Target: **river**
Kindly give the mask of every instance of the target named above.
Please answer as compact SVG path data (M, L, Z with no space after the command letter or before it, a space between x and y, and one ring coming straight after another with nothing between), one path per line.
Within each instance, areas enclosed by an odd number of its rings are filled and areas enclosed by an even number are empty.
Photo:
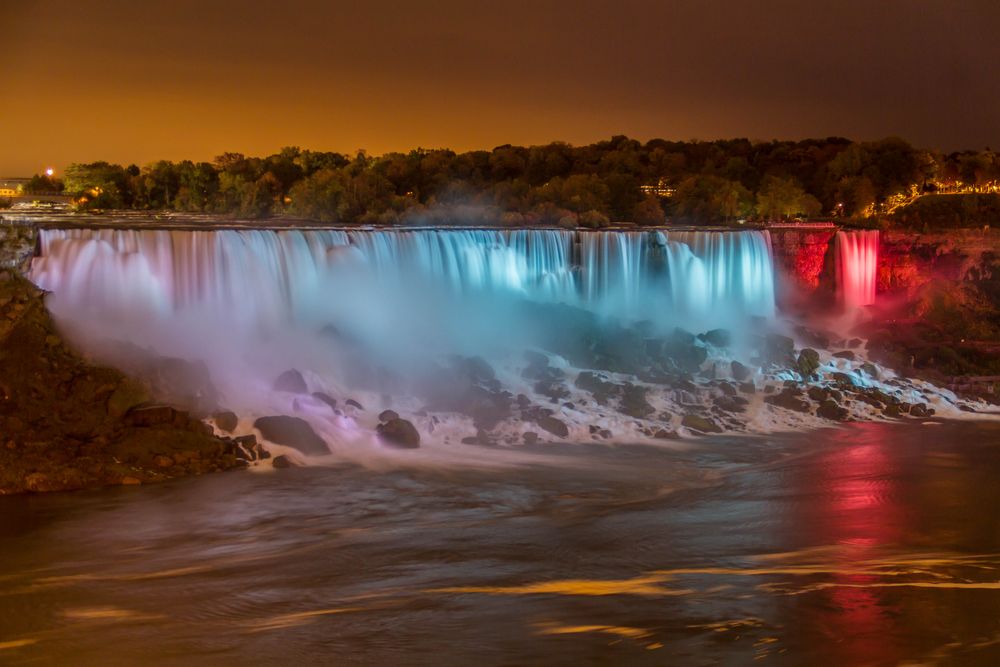
M417 665L614 664L998 664L1000 657L1000 424L984 422L862 423L791 435L703 439L660 448L578 444L544 445L545 462L505 467L323 467L227 473L145 487L0 499L0 663L99 665L413 664Z

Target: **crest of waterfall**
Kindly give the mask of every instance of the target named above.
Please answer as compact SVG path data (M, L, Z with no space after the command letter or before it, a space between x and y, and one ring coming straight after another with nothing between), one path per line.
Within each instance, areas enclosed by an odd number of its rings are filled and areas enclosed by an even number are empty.
M879 232L875 230L864 231L838 231L836 238L835 260L838 298L847 312L856 310L861 307L875 303Z

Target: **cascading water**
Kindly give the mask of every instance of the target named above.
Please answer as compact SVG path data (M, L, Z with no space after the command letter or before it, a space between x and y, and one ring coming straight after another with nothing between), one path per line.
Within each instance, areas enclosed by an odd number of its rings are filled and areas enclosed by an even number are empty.
M434 368L457 355L484 357L511 392L534 395L539 388L522 377L520 349L544 349L561 332L577 336L568 349L600 356L607 369L630 350L596 349L585 328L645 322L647 335L665 335L677 326L695 332L724 327L737 329L750 316L770 318L775 308L770 240L766 231L716 232L517 230L220 230L216 231L43 229L31 277L52 294L48 302L56 318L85 346L114 362L113 340L163 355L205 361L226 405L245 415L298 414L310 421L336 454L348 454L374 438L364 415L321 416L327 406L272 391L270 382L289 367L303 370L311 390L342 397L363 397L368 408L409 406L413 415L434 396ZM578 406L559 410L566 421L596 419L613 429L609 416ZM436 421L420 425L423 433L435 428ZM634 430L635 419L619 420ZM588 367L578 354L575 364Z
M838 299L846 311L850 312L875 303L879 232L870 230L864 231L838 231L836 239L836 270Z

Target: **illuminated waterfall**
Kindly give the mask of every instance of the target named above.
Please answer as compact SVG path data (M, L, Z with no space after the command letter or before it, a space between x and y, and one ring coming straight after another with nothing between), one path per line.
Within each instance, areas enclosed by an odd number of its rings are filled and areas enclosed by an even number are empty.
M339 289L358 280L360 275L389 289L421 286L487 300L493 295L509 295L540 301L565 302L603 314L697 328L727 325L736 316L773 314L774 295L770 241L766 232L577 232L562 230L237 230L201 231L44 229L32 274L39 285L69 300L102 311L116 308L161 315L190 306L207 308L235 322L306 317L319 300L337 301Z
M838 299L846 310L850 311L875 303L879 231L841 231L837 233L835 255Z

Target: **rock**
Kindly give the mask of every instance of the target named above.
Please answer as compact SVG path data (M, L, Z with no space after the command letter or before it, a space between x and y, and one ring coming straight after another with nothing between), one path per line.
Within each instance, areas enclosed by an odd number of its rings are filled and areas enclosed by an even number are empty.
M299 371L294 368L283 373L273 382L273 390L299 394L309 393L305 379Z
M764 401L770 404L790 410L804 413L810 411L810 404L806 401L799 397L798 391L787 388L778 393L764 397Z
M379 425L376 430L383 440L389 444L402 448L418 448L420 444L420 434L411 422L400 418L396 418Z
M743 382L752 375L750 369L738 361L734 360L730 362L731 376L738 382Z
M875 365L869 362L864 362L860 367L861 370L870 377L877 380L880 376L878 369Z
M715 329L704 333L699 336L700 339L718 348L730 347L732 337L730 332L725 329Z
M330 450L325 443L315 432L309 423L299 417L281 416L273 416L261 417L254 422L254 427L258 429L265 440L278 444L292 447L308 455L322 455L329 454Z
M359 410L364 411L364 407L358 402L353 399L348 399L344 402L346 406L351 406Z
M749 381L740 384L739 388L742 393L749 394L756 394L756 389L755 385L753 381Z
M836 421L844 421L849 415L848 410L842 407L833 399L827 398L819 406L816 413L818 417Z
M390 409L388 409L381 412L378 417L380 422L386 422L400 418L398 413Z
M765 360L777 366L786 368L793 366L795 362L794 351L794 340L789 337L774 333L766 335L764 342L764 348L763 352Z
M884 407L883 414L888 417L895 418L902 416L902 411L899 405L893 404L889 404Z
M560 438L566 438L569 434L568 428L564 422L554 417L547 415L543 415L536 418L535 423L544 430Z
M684 427L705 433L722 433L723 429L710 419L705 417L693 414L689 414L684 416L681 423Z
M852 389L857 386L853 377L848 374L840 372L835 372L830 375L830 378L835 382L843 389Z
M149 401L149 396L145 387L136 381L126 378L124 378L116 387L107 400L107 411L109 416L114 417L122 417L130 408Z
M531 431L527 431L523 433L522 438L525 445L533 445L537 443L539 439L538 433Z
M655 412L655 408L646 401L647 388L627 383L623 386L623 394L619 404L619 410L624 414L637 418L645 418Z
M716 398L714 401L714 405L723 410L730 412L744 412L749 404L748 400L739 396L722 396Z
M818 402L823 402L830 396L830 390L826 388L813 385L807 388L807 394L810 398Z
M664 429L660 429L655 432L653 436L655 439L666 440L676 440L681 438L676 432Z
M188 413L176 409L166 405L142 405L131 408L124 416L123 420L127 425L137 427L150 427L166 425L182 426L188 423Z
M856 359L856 355L853 351L849 350L844 350L833 353L832 357L853 361Z
M736 396L738 392L735 386L727 382L721 382L718 387L722 394L729 396Z
M168 468L172 467L175 463L171 457L163 455L158 455L153 458L153 462L157 467L162 468Z
M337 400L331 397L327 394L322 392L313 392L312 397L328 405L331 409L336 410L337 406Z
M851 348L857 348L861 346L863 342L863 340L859 338L854 338L847 342L847 346Z
M819 353L815 350L811 348L803 348L800 352L796 364L798 370L802 377L808 379L814 376L820 365L820 360Z
M935 412L932 410L927 408L926 404L922 403L918 403L911 406L909 413L912 417L922 418L931 416Z
M224 411L214 414L212 417L217 427L224 432L231 433L238 427L238 417L233 411Z
M120 483L122 485L141 485L142 481L136 477L130 476L125 476L121 478Z
M297 467L295 463L286 455L280 455L275 457L272 462L272 466L277 469L285 469L293 467Z
M622 391L620 386L595 373L588 371L583 371L578 375L574 384L578 388L582 389L591 393L599 404L606 405L612 397L617 395Z

